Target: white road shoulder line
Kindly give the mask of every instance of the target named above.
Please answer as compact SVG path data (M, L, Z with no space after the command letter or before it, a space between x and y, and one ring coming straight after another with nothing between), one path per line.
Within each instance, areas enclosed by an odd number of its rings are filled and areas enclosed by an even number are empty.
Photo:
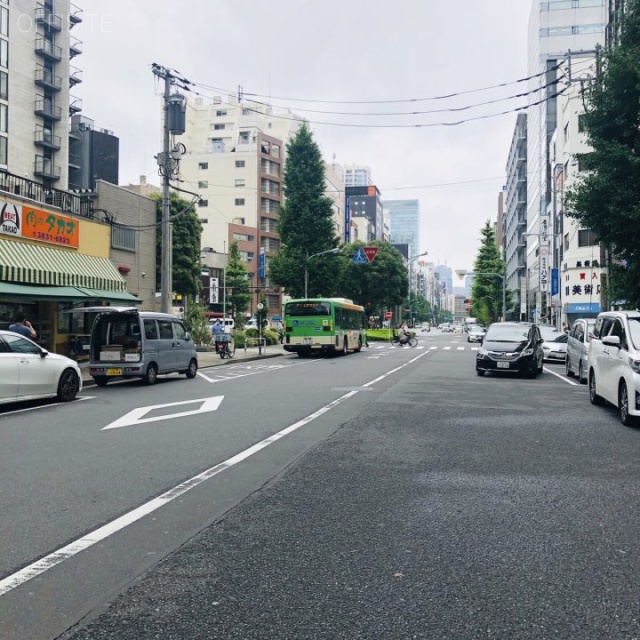
M568 384L575 386L580 386L575 382L570 380L564 376L546 367L543 368L546 372L551 374L557 377Z
M57 550L0 581L0 597L63 562L109 537L174 500L213 477L245 460L270 445L316 419L360 392L354 389L302 419L219 464L189 479L166 492L105 525ZM423 357L428 353L423 353L362 386L365 389Z

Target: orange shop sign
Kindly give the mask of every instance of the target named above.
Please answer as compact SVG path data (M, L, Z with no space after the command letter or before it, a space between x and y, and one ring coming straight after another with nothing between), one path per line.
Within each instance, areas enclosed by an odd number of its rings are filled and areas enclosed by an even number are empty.
M79 222L73 218L22 205L22 237L61 246L79 248Z

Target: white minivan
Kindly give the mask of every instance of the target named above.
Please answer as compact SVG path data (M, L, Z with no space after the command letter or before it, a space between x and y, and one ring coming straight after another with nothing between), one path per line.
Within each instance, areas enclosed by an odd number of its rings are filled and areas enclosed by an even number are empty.
M590 346L588 383L590 402L597 405L607 401L618 408L621 421L625 426L632 425L640 414L640 311L611 311L598 314Z
M181 318L168 314L143 311L139 311L135 308L117 307L88 307L80 311L98 313L91 329L89 371L98 386L105 386L111 380L118 378L142 378L147 385L154 385L159 374L180 373L191 379L196 377L198 366L196 347L185 327Z

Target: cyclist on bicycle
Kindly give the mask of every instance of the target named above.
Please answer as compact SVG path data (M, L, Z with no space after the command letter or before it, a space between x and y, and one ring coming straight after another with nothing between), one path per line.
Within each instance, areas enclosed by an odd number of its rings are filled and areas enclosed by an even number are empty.
M408 327L406 323L406 322L400 327L398 337L399 335L399 341L401 345L406 344L408 343L410 336L409 337Z

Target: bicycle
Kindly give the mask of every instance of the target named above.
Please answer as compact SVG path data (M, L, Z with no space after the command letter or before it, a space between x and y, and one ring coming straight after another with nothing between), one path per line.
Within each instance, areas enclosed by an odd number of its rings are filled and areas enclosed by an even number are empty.
M401 347L407 345L414 348L418 345L418 339L414 336L409 337L404 343L397 334L394 334L391 340L391 345L395 347Z

